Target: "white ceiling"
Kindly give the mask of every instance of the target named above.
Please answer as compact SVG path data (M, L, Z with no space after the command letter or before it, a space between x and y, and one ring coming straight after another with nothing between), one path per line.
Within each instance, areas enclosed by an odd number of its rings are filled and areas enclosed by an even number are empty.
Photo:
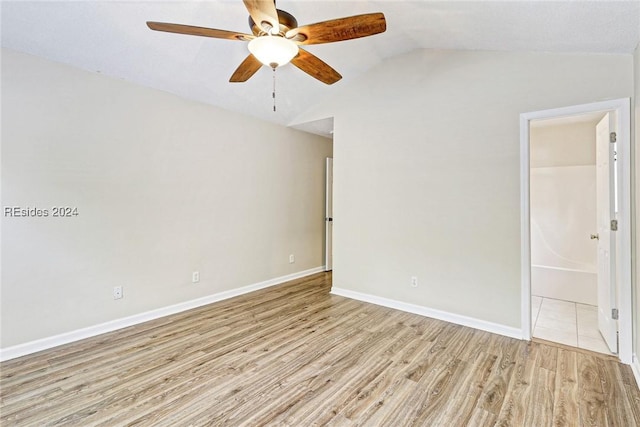
M246 10L241 0L155 1L3 1L1 6L2 46L172 93L181 96L284 125L295 123L296 117L385 59L417 49L454 49L631 54L640 40L640 0L628 1L407 1L397 0L375 1L283 0L277 2L278 8L292 13L301 25L362 13L383 12L387 19L387 31L380 35L332 44L308 46L308 50L332 66L343 75L343 79L330 87L321 83L289 64L277 71L277 113L272 111L272 71L265 66L246 83L228 83L229 77L248 53L246 43L150 31L144 23L148 20L180 23L249 33ZM328 136L332 119L295 127Z

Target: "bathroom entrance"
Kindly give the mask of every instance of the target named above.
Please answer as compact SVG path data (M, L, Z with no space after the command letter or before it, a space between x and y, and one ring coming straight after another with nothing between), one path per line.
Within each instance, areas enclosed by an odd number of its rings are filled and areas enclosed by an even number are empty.
M531 121L530 127L530 184L531 254L532 332L534 337L604 353L611 352L598 328L598 255L599 237L597 220L598 206L598 184L597 147L604 145L605 155L609 146L609 135L598 137L597 129L608 126L611 113L591 113L562 118ZM604 204L608 205L609 200L599 200Z
M537 117L523 117L528 129L527 163L522 162L523 174L527 174L528 197L527 222L527 254L523 253L523 264L531 269L523 273L523 292L528 279L529 329L532 337L607 354L618 354L618 331L627 332L620 324L620 302L625 290L624 277L628 254L624 249L626 241L618 226L627 213L620 210L629 203L624 198L622 181L629 168L620 168L620 147L617 140L619 123L624 122L620 108L605 108L602 103L571 113L571 107L554 115L552 110L530 114Z

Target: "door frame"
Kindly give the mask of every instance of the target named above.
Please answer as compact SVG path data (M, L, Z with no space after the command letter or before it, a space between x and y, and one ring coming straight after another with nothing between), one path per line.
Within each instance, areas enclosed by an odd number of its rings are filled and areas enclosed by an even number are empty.
M613 100L524 113L520 114L520 161L521 255L521 323L523 340L531 340L531 258L530 235L530 124L532 120L556 118L592 113L612 111L616 112L618 192L618 229L616 236L616 258L614 267L616 272L616 305L619 311L618 328L618 356L623 363L632 364L632 302L631 279L631 147L631 101L629 97Z

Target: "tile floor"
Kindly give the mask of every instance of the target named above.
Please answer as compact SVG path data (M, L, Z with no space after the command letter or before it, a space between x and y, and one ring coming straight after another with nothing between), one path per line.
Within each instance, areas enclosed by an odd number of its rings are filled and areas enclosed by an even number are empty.
M597 307L583 304L536 296L532 296L532 314L533 336L539 338L605 354L611 354L598 329L597 312Z

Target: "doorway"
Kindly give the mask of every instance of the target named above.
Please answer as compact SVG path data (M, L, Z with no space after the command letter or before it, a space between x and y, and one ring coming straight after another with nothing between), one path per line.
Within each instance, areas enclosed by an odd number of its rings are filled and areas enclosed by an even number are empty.
M333 158L327 157L325 165L325 268L324 266L325 271L332 271L333 247Z
M630 100L618 100L521 114L522 323L524 339L535 337L596 351L617 353L623 362L631 363L631 352L630 155ZM600 133L600 141L596 142L596 128Z
M598 190L609 186L596 184L603 180L607 181L608 175L599 178L597 162L598 147L606 151L610 148L609 131L597 133L596 130L608 125L611 113L598 112L558 118L531 120L530 125L530 186L532 333L533 337L607 354L618 353L614 335L611 349L600 332L598 325L598 246L604 246L605 232L601 243L598 236ZM608 261L602 256L603 265ZM599 203L608 204L608 200Z

